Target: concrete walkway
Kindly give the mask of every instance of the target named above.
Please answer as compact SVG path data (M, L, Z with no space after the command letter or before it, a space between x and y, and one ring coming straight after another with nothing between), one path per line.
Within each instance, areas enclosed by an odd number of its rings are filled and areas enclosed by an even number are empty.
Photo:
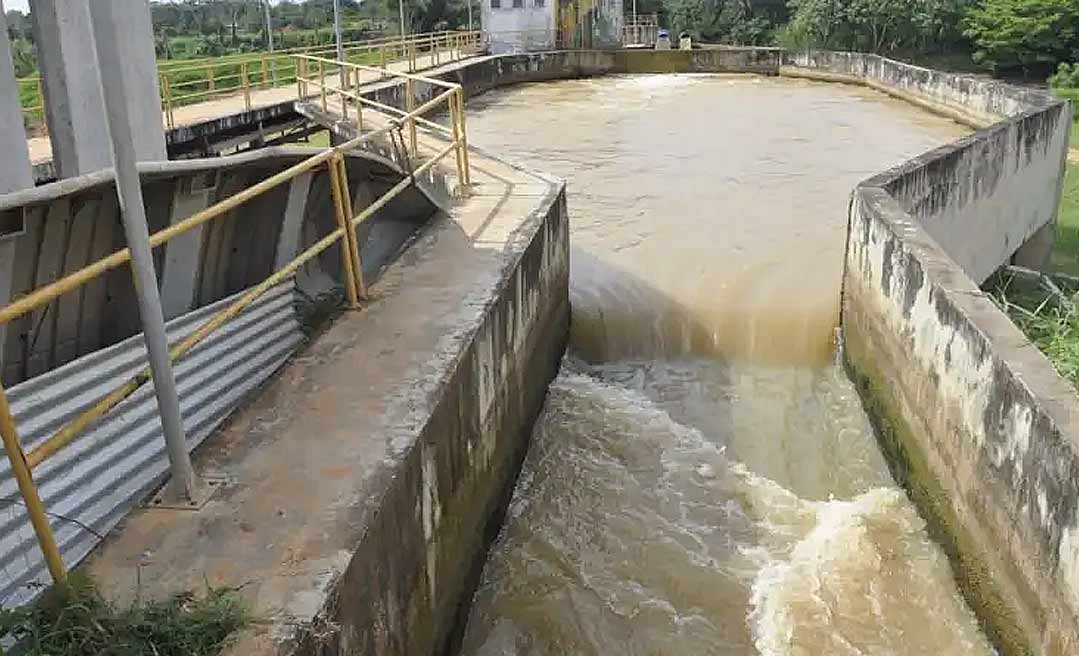
M447 380L469 346L490 305L531 238L556 241L543 217L560 210L562 182L508 164L472 150L472 194L455 201L448 215L433 219L419 240L369 288L370 300L361 311L348 312L295 357L254 402L238 411L196 456L197 469L225 474L229 482L200 512L145 510L134 511L107 539L89 563L89 571L110 599L126 600L137 594L156 596L214 586L237 587L250 604L257 621L230 650L230 654L280 653L298 635L310 631L318 613L334 610L337 599L358 599L362 608L375 607L390 593L362 572L373 567L401 586L428 586L383 563L405 549L402 536L385 542L372 556L360 557L356 547L374 535L372 524L387 516L411 521L415 507L378 507L405 462L418 446L424 417L437 406ZM481 536L483 529L461 524L468 535ZM402 597L417 604L426 591ZM521 338L528 352L545 350ZM481 516L474 507L469 523ZM475 399L475 390L461 398ZM478 446L468 453L487 452Z
M247 109L243 93L237 92L219 98L173 108L175 126L188 126L225 116L242 113ZM296 83L251 92L251 110L287 102L297 98ZM434 53L417 55L417 71L423 71L446 63L450 61L473 56L458 49L442 49L436 57ZM36 165L52 159L51 142L47 136L27 138L31 162ZM386 64L389 71L408 72L408 61L401 60ZM364 84L379 80L379 73L363 71L360 76L360 83ZM328 85L335 89L339 86L339 77L336 72L327 75ZM162 119L163 125L167 122L163 111ZM311 90L317 92L317 87L312 86Z

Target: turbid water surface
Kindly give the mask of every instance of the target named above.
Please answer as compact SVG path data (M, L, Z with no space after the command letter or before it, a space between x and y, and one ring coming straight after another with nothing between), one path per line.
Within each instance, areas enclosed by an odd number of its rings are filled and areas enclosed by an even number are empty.
M948 564L912 504L891 479L853 386L833 363L848 197L857 181L963 134L962 127L864 89L772 78L705 76L644 76L604 78L513 87L472 100L468 126L472 143L567 179L571 226L572 350L549 394L501 536L491 552L466 630L464 654L548 654L973 655L993 653L953 583Z

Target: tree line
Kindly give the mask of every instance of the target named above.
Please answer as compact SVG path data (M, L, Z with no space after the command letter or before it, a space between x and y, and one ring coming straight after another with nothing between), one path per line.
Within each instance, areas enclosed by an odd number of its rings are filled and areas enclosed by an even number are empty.
M269 43L266 27L264 0L182 0L178 2L152 1L150 5L157 54L160 59L188 59L266 50ZM270 7L270 22L275 50L333 43L333 0L275 0ZM340 0L343 36L348 42L395 34L400 31L397 0ZM412 32L423 32L467 26L467 0L405 0L406 29ZM32 22L29 14L10 9L5 14L17 77L32 75L37 69ZM479 0L472 0L477 28L479 24Z
M799 49L814 48L871 52L918 60L945 57L951 67L976 67L999 74L1044 78L1057 70L1060 63L1079 61L1079 0L637 0L638 12L660 14L662 24L703 41L753 45L776 45ZM213 56L266 49L267 40L263 0L184 0L180 2L150 2L159 58L170 59ZM277 49L332 43L333 0L284 0L271 6L271 27ZM370 38L398 32L398 0L341 0L346 40ZM466 0L405 0L407 30L415 32L464 27L467 23ZM7 20L17 75L26 76L36 69L30 16L9 10ZM478 26L480 0L473 0Z
M952 63L960 58L994 73L1044 76L1056 70L1060 63L1079 60L1079 0L642 0L640 5L665 16L667 24L678 32L686 31L701 40L754 45L777 45L798 49L814 48L859 51L905 56L911 58L953 55Z

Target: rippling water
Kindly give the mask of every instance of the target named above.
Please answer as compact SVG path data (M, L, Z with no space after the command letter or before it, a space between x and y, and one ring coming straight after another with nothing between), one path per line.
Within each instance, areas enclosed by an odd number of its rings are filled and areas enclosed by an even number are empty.
M912 505L891 480L854 390L832 360L848 194L857 180L963 133L960 127L872 93L847 87L773 79L709 76L645 76L562 82L513 88L474 100L468 133L474 142L570 180L572 352L553 384L503 530L486 567L466 631L465 654L691 654L838 655L991 654L991 650L956 590L946 560Z

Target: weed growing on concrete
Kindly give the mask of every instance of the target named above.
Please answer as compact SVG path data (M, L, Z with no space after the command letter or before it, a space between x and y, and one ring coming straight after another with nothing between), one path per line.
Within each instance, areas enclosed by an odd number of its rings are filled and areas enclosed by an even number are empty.
M17 653L30 656L207 656L218 654L227 643L230 636L249 621L248 611L234 589L208 589L205 595L182 594L163 601L137 602L126 608L119 608L105 600L91 580L75 575L67 586L50 591L33 606L23 609L0 609L0 640L17 642Z
M1048 358L1060 374L1079 389L1079 317L1073 297L1079 285L1072 279L1044 276L1042 281L1021 279L1017 276L1005 273L990 280L986 287L998 305L1026 335Z

